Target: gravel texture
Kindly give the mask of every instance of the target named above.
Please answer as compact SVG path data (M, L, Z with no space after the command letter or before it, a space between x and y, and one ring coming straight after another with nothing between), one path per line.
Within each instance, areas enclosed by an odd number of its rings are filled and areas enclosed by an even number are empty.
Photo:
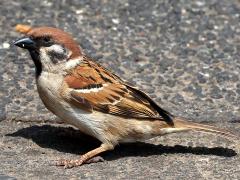
M240 179L240 160L235 144L224 139L195 133L176 135L153 139L145 144L141 143L120 146L115 151L103 154L106 162L87 165L69 170L63 170L54 166L50 166L51 162L62 157L74 157L96 146L88 147L90 143L88 139L71 129L55 124L58 120L46 110L39 99L36 89L34 77L34 66L26 52L11 46L11 42L21 36L14 31L14 26L19 23L29 24L33 26L40 26L45 25L58 27L71 33L87 53L108 68L125 79L135 84L156 100L162 107L176 115L188 118L197 122L208 122L217 126L228 128L239 134L240 120L240 1L236 0L148 0L111 0L64 0L42 1L18 0L14 1L0 0L0 26L1 30L0 39L0 119L0 158L1 164L0 179L23 179L27 178L38 179L68 179L73 178L106 179L188 179L193 177L197 179Z

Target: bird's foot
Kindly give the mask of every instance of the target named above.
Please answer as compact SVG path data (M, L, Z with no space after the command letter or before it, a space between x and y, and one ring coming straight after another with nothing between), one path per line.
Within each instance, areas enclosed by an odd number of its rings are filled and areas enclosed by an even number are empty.
M88 164L95 163L102 162L106 161L100 156L96 156L86 161L85 163Z
M81 156L79 159L68 160L64 159L59 160L56 164L56 166L64 166L65 169L71 168L75 167L80 166L83 164L88 164L92 163L103 162L104 160L101 156L98 156L94 157L86 161L85 162Z
M72 160L62 159L58 161L57 160L56 166L64 166L65 169L71 168L75 167L80 166L84 163L83 162L81 159L80 157L80 159L76 159Z

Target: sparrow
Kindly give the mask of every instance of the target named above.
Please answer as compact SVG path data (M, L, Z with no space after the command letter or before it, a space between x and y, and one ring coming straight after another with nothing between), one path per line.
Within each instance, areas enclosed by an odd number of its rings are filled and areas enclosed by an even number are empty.
M28 50L35 65L35 72L37 89L40 97L47 109L60 118L66 123L74 126L84 133L94 137L101 142L101 146L82 155L78 159L68 160L59 160L56 165L63 166L69 168L82 165L97 156L101 153L109 150L113 150L115 146L121 143L140 141L172 133L192 130L218 134L226 137L235 138L234 134L230 132L213 126L196 123L175 116L162 108L152 99L145 93L119 77L99 64L93 59L85 54L82 49L71 36L71 35L59 29L51 27L37 27L33 28L25 28L25 36L15 41L14 45Z

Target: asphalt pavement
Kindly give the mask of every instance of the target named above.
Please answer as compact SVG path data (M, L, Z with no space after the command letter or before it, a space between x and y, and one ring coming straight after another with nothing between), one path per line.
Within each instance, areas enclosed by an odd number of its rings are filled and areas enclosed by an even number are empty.
M104 162L89 164L76 168L66 170L60 167L54 166L54 162L62 158L76 158L81 154L99 145L98 141L87 136L72 127L62 124L60 120L46 110L39 98L36 89L34 75L34 66L27 52L12 46L10 42L22 36L13 30L18 23L34 26L54 26L71 33L87 54L118 75L134 84L146 92L160 105L175 115L183 117L196 122L200 122L228 129L240 136L240 0L234 0L140 0L55 0L51 1L45 0L18 0L14 1L0 0L0 157L0 180L13 179L165 179L240 179L240 160L238 143L219 137L194 132L176 134L152 139L145 142L119 145L114 151L103 153Z

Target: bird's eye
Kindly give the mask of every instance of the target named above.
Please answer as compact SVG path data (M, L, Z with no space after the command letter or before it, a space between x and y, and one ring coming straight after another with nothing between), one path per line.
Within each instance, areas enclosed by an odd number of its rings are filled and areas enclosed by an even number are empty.
M50 41L50 37L44 37L43 40L45 43L49 43Z

